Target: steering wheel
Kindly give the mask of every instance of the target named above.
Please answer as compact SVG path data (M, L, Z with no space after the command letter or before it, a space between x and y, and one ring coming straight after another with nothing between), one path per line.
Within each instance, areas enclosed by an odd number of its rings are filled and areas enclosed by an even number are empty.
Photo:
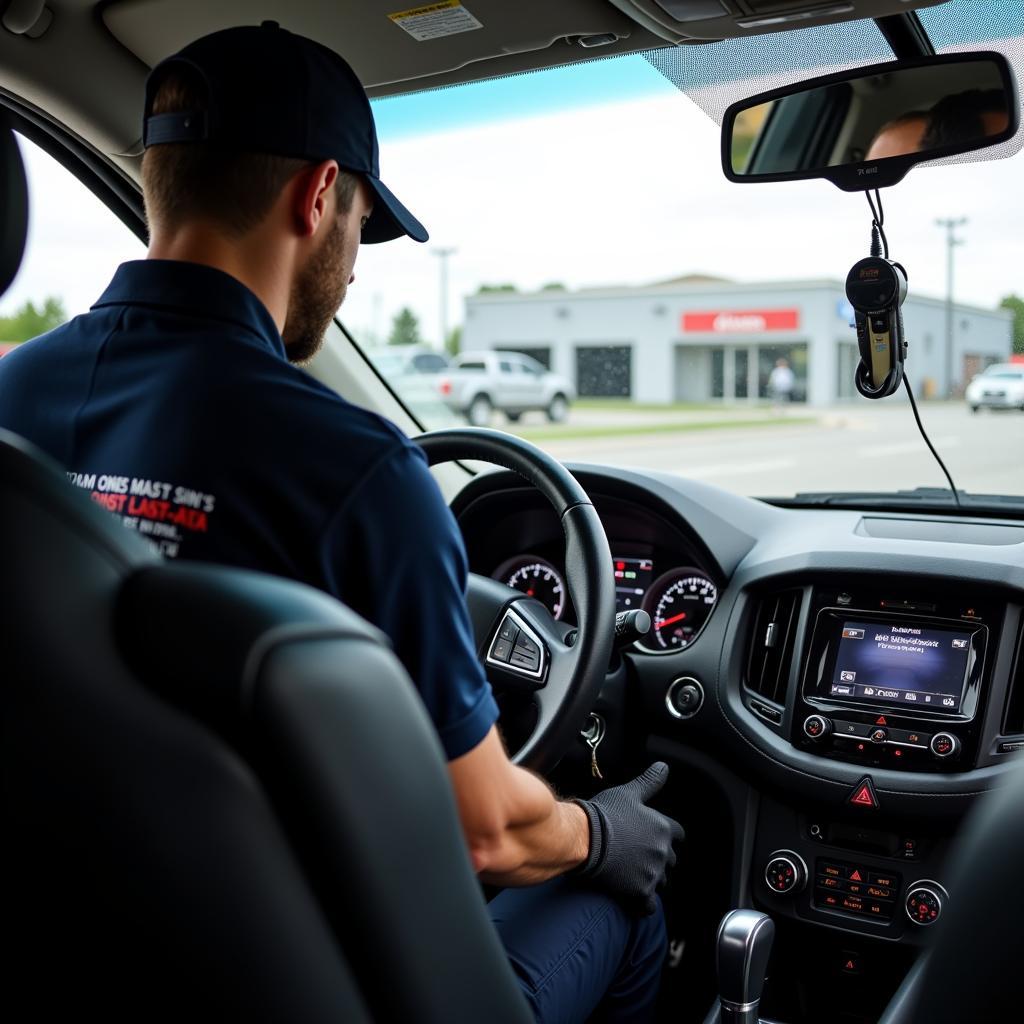
M536 708L535 724L524 743L512 758L514 762L542 773L554 767L578 734L597 697L608 668L614 637L616 604L611 555L604 528L586 492L561 463L524 440L493 429L461 428L427 432L416 439L432 465L455 460L480 460L514 471L542 492L559 517L565 537L565 582L579 621L575 634L558 624L543 603L487 577L470 572L466 597L479 655L494 688L530 693Z

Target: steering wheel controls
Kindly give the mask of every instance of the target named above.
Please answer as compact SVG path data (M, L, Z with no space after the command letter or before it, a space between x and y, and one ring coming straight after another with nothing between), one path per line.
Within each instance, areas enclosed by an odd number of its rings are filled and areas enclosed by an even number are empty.
M508 671L538 680L543 676L547 660L546 651L541 640L524 619L510 608L503 617L495 634L488 652L487 661Z
M905 908L908 918L915 924L923 927L933 925L941 915L945 901L949 897L945 889L937 883L929 880L923 880L909 885L905 903Z
M806 884L808 876L806 864L798 854L789 850L779 850L771 854L764 873L766 883L773 892L782 895L794 894L802 890Z

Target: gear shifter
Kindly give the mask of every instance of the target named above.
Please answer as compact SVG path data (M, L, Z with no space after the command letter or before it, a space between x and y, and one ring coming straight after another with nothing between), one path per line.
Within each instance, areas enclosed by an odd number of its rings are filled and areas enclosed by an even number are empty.
M775 931L773 922L767 915L750 909L737 909L726 915L719 926L717 941L717 965L721 1009L720 1024L759 1024L759 1005Z

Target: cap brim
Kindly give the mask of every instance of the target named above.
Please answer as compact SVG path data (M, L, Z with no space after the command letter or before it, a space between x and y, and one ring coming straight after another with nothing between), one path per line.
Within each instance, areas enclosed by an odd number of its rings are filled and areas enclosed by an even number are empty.
M424 227L380 180L370 175L365 175L365 180L374 192L374 209L361 234L362 244L368 244L389 241L404 235L422 243L429 239L429 234Z

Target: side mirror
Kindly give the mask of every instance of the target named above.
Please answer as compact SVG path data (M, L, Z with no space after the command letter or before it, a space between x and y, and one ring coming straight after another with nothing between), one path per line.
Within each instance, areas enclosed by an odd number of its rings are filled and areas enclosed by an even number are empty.
M747 98L729 107L723 120L722 155L725 177L734 182L764 182L825 178L848 192L896 185L916 163L995 146L1012 138L1019 128L1020 108L1015 78L1003 53L979 51L884 63L828 75Z

